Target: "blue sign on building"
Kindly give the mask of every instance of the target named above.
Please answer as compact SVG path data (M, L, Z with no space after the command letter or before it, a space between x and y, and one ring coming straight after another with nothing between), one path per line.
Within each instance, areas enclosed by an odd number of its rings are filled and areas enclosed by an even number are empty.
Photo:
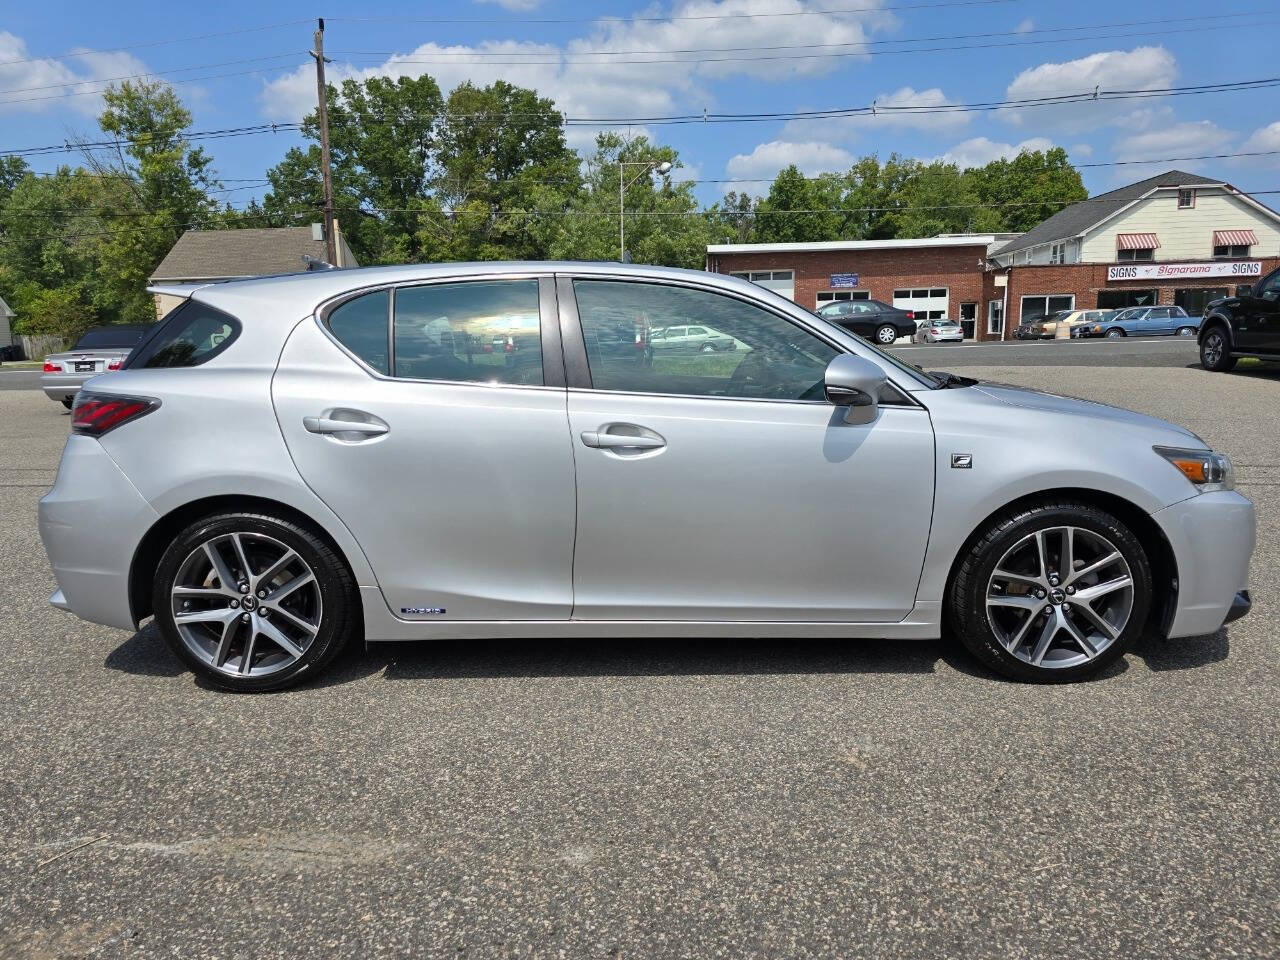
M839 288L851 288L859 286L859 275L855 273L830 274L830 287L834 289Z

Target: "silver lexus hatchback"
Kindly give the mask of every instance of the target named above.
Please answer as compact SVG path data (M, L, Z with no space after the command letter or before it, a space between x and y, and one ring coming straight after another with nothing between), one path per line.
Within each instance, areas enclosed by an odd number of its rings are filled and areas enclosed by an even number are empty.
M88 383L79 394L55 486L40 503L40 529L59 586L50 602L87 620L131 630L152 616L173 651L205 679L237 691L279 689L319 673L347 641L554 637L939 637L945 629L994 670L1025 681L1073 681L1116 661L1145 630L1175 636L1208 634L1248 611L1247 572L1254 541L1254 507L1234 490L1231 463L1184 428L1108 406L918 370L763 288L713 273L610 264L482 263L338 271L159 290L187 298L132 353L121 371ZM731 351L655 351L652 332L693 323L719 331L738 345Z

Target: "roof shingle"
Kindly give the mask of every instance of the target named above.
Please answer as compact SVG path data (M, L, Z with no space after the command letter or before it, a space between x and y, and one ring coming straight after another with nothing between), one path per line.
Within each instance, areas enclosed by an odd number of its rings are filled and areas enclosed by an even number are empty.
M153 272L151 282L162 282L227 279L307 271L304 255L325 260L325 242L313 240L311 226L295 227L186 231ZM358 266L343 237L339 234L345 266Z

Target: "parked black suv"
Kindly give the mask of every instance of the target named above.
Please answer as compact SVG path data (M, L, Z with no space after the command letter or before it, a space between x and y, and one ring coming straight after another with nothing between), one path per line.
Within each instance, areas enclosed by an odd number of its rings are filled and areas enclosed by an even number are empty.
M815 312L821 316L856 334L883 346L891 345L898 337L913 337L917 329L917 324L912 311L903 310L876 300L865 299L835 301L824 305Z
M1203 367L1208 370L1223 372L1231 370L1239 357L1255 357L1280 361L1280 269L1277 269L1255 284L1247 294L1215 300L1206 305L1199 333L1200 358Z

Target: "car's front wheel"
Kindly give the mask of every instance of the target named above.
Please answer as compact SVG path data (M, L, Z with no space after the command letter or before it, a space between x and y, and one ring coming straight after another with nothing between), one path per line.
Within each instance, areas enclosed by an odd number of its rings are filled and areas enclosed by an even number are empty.
M959 564L949 595L951 620L966 648L997 672L1016 679L1037 682L1067 682L1093 674L1124 655L1144 629L1152 591L1151 567L1140 543L1126 524L1104 510L1081 502L1057 501L1027 506L994 521L976 537Z
M1188 326L1184 326L1177 329L1176 335L1180 337L1191 337L1195 335L1197 331L1196 328Z
M281 689L323 670L358 628L357 593L346 564L320 536L293 521L252 513L224 513L200 519L179 533L162 556L155 577L153 607L160 632L173 651L201 677L229 690L252 692Z
M1112 328L1107 331L1105 335L1107 338L1114 339L1124 338L1126 335L1125 331L1119 328Z
M1236 359L1231 356L1229 343L1226 334L1220 326L1215 326L1206 333L1200 343L1200 359L1204 369L1216 372L1228 372L1236 365Z
M876 342L882 345L890 345L897 339L898 335L897 329L891 325L886 324L877 328L874 335Z

